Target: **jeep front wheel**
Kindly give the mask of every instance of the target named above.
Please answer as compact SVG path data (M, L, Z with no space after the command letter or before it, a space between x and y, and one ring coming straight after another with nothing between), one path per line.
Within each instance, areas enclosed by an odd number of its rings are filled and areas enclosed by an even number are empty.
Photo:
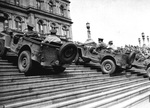
M101 65L101 69L104 74L111 74L115 72L116 70L116 64L114 63L115 62L110 59L107 59L103 61Z
M7 52L7 50L4 46L4 42L6 42L4 40L0 40L0 57L5 57Z
M31 53L28 51L22 51L19 56L18 59L18 67L20 71L21 72L22 72L26 75L27 75L31 72L32 66Z

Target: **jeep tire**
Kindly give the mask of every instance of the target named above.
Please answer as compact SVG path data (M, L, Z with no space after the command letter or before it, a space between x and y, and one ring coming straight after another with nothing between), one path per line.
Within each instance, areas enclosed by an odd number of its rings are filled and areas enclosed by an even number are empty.
M77 49L76 45L75 45L72 43L68 43L64 44L60 47L58 55L60 62L64 64L67 63L71 63L75 58L77 54Z
M116 65L113 60L109 59L105 59L101 64L101 69L104 74L113 74L116 70Z
M21 72L22 72L26 75L27 75L31 74L32 66L31 53L29 51L25 50L26 51L22 51L19 56L18 59L18 67L20 71Z
M131 64L133 63L136 56L136 53L134 51L130 53L128 57L128 61L127 59L128 64L132 65Z

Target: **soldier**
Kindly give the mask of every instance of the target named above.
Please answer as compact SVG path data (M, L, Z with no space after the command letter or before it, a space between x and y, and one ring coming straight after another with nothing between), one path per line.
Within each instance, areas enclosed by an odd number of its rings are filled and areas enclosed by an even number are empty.
M102 38L98 38L98 42L99 42L97 46L97 51L99 51L103 49L106 49L107 47L108 46L104 43Z
M54 29L53 29L49 32L51 33L47 36L46 37L43 42L43 43L47 43L48 41L48 43L53 42L61 43L61 41L59 37L57 35L56 37L56 32L58 32Z
M108 43L108 47L107 48L115 50L117 50L115 46L113 45L113 41L109 41Z
M28 37L39 37L37 32L35 31L33 31L34 25L29 23L27 25L27 29L28 31L24 34Z

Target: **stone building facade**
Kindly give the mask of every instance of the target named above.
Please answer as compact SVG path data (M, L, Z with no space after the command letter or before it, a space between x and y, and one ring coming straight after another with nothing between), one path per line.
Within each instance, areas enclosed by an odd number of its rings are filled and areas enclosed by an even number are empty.
M44 34L49 33L51 29L56 29L57 31L57 35L63 38L67 38L68 40L72 40L72 21L70 17L70 1L66 0L0 0L0 31L2 31L7 28L9 28L21 31L25 31L28 23L34 25L34 30L42 34Z

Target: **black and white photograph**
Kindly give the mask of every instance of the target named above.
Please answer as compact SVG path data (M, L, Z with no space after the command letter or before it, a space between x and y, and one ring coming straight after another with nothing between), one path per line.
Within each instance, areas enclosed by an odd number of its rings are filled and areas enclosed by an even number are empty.
M150 0L0 0L0 108L150 108Z

